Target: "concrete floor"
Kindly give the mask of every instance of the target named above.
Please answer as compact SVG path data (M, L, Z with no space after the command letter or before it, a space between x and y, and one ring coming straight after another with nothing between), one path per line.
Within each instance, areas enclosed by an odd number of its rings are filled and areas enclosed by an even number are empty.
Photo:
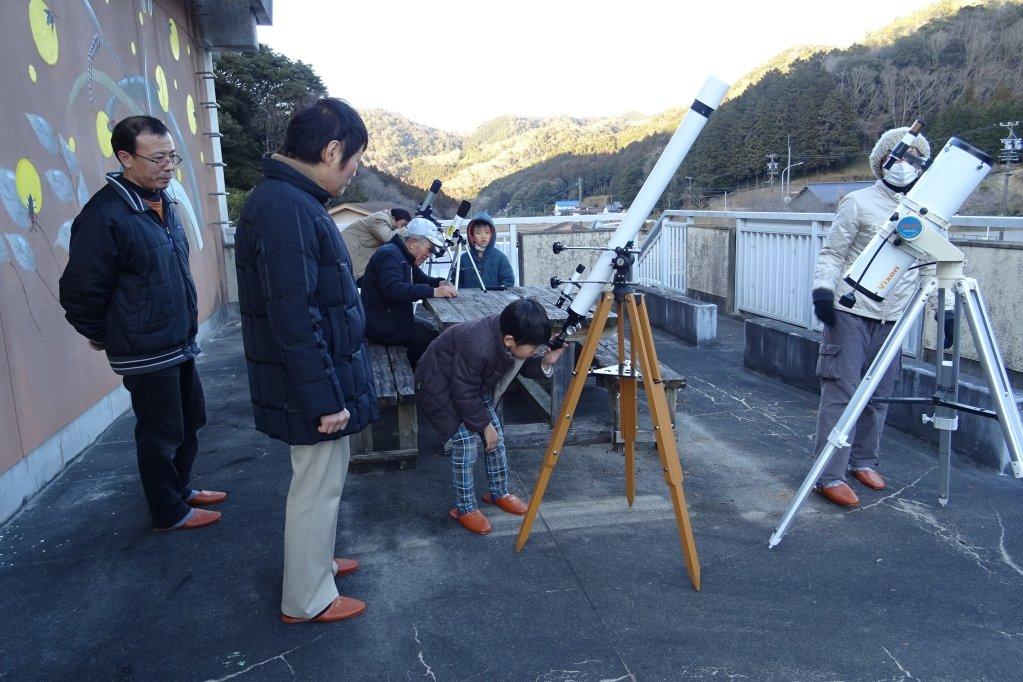
M353 621L330 625L285 625L278 620L284 504L290 473L286 447L252 431L238 326L227 326L206 346L201 366L210 408L210 425L203 430L195 484L230 491L221 523L198 531L152 534L137 478L130 415L122 418L0 531L0 679L106 679L543 680L785 680L1020 679L1023 656L1023 484L962 461L954 462L952 504L943 510L936 502L936 456L924 443L889 428L882 449L889 489L878 494L858 486L863 508L846 512L812 496L782 546L768 551L767 539L809 466L817 397L741 369L741 324L722 317L717 347L699 350L659 334L660 359L689 378L678 420L688 499L703 569L703 590L695 593L686 578L669 501L655 454L641 454L635 508L624 504L622 457L603 446L570 447L560 460L526 551L513 554L518 518L491 511L492 535L471 536L445 516L451 499L446 458L430 456L406 471L377 470L348 477L338 536L338 553L360 559L362 570L339 581L343 592L367 601L368 612ZM531 492L543 452L512 450L513 488L525 497Z

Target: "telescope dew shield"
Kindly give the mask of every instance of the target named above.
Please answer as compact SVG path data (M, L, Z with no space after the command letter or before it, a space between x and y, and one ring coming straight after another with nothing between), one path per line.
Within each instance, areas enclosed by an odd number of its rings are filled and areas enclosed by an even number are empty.
M423 200L417 212L424 215L429 208L430 208L437 194L440 192L442 184L441 180L435 179L432 183L430 188Z
M470 202L463 200L460 204L456 212L456 216L447 230L446 237L450 239L460 230L465 223L471 208Z
M953 136L907 195L907 199L927 209L929 214L934 214L946 221L952 217L992 169L992 159L986 153Z
M875 235L844 276L844 281L859 292L878 302L885 299L903 274L920 258L933 257L926 249L913 245L927 241L928 234L935 233L944 242L949 220L992 169L992 160L986 153L957 138L952 137L898 206L888 223Z
M692 146L711 114L720 105L730 85L712 76L707 80L654 166L618 228L611 238L606 248L590 271L589 283L583 284L570 307L570 320L585 318L603 290L603 282L611 279L613 250L634 241L648 216Z

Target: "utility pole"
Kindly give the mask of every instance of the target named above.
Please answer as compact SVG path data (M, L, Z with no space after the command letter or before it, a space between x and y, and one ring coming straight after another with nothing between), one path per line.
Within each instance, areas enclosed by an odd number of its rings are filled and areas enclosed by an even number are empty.
M1008 136L1001 139L1003 147L999 155L999 160L1004 164L1017 163L1020 159L1020 152L1023 151L1023 138L1019 138L1014 131L1014 127L1019 126L1020 121L999 122L1000 126L1008 129Z
M787 134L787 168L791 168L791 134ZM782 181L782 185L783 199L788 196L787 192L786 181L783 175Z
M685 178L688 182L688 208L693 209L693 182L694 178L690 176L686 176Z
M578 181L578 191L580 206L581 208L583 197L583 178L579 176Z
M769 177L770 186L773 190L773 184L774 178L778 171L779 163L775 160L778 155L773 153L767 155L768 160L767 167L767 173Z
M1001 215L1008 215L1008 195L1009 179L1014 175L1010 172L1006 172L1004 175L1003 196L1003 205Z

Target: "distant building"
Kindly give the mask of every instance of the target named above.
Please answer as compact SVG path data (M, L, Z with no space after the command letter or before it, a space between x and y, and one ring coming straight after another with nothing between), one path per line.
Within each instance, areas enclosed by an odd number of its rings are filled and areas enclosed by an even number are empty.
M554 215L557 216L579 214L580 212L580 200L561 200L555 202L554 209Z
M622 203L613 200L611 195L591 195L584 198L580 207L580 214L616 213L622 210Z
M869 187L875 183L871 181L852 181L850 182L830 182L810 183L798 192L789 205L789 210L797 212L834 212L842 198L851 192Z
M376 212L398 208L404 208L411 211L409 208L393 202L361 202L357 203L343 203L329 210L329 213L337 225L342 229L352 222L366 216Z

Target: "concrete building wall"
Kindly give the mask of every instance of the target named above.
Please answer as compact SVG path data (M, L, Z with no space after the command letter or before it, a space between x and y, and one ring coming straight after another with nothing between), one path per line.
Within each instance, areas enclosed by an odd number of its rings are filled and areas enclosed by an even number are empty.
M5 59L0 62L0 110L4 124L0 129L0 329L4 353L0 353L0 476L85 415L127 407L123 397L112 399L121 386L102 354L92 350L66 322L57 300L58 280L66 264L71 222L91 196L105 184L104 173L120 169L110 146L110 131L117 120L145 112L166 121L183 161L171 188L178 201L192 249L191 266L199 294L200 322L206 321L227 300L219 217L215 170L206 164L215 160L207 108L206 83L201 76L207 56L196 38L184 0L163 0L159 3L95 0L21 0L0 3L0 23Z
M1005 365L1016 372L1023 372L1023 287L1023 244L999 243L956 242L967 256L966 275L977 279ZM964 330L963 357L974 360L978 359L968 326L964 318L962 325ZM925 327L924 343L926 348L933 350L935 346L935 329L933 317L929 315Z
M551 276L558 276L567 280L572 274L576 265L581 262L589 269L596 260L598 253L594 251L565 251L557 255L552 252L552 245L556 242L561 242L568 246L587 247L605 247L614 230L597 229L583 232L527 233L519 233L520 282L521 286L549 286Z
M734 297L734 268L735 264L734 243L734 230L726 226L709 226L693 225L686 229L687 269L686 287L689 294L701 299L717 303L723 312L731 312L730 304Z

